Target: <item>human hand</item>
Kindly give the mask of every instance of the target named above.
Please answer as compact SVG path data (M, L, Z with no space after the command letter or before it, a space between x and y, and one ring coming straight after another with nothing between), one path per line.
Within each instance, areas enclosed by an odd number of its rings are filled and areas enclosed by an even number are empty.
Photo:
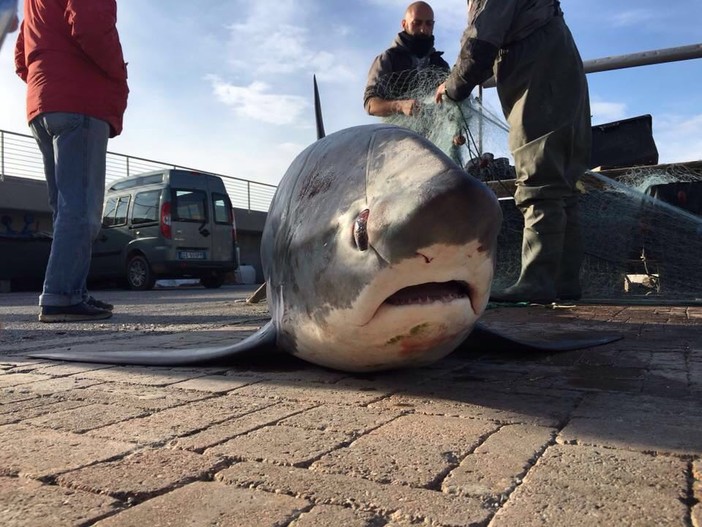
M412 116L417 114L420 110L421 104L415 99L408 99L406 100L400 100L396 101L396 113L401 113L407 116Z
M435 95L435 102L440 105L443 101L443 96L446 92L446 88L445 83L441 83L437 88Z

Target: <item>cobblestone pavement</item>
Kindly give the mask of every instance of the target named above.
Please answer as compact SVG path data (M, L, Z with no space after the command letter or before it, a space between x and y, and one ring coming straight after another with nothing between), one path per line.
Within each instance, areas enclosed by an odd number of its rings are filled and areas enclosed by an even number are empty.
M272 362L252 359L215 367L156 368L49 362L26 357L37 350L119 349L129 347L215 345L247 336L267 320L266 305L249 306L241 301L252 288L226 287L220 290L179 289L144 292L103 291L99 298L116 304L114 318L94 323L38 324L35 292L0 294L0 526L291 526L397 527L413 525L460 526L672 525L702 527L702 307L591 305L491 309L483 319L490 326L514 333L564 330L622 334L623 340L598 348L557 354L520 355L508 350L482 349L460 350L428 368L369 375L352 375L326 370L283 356Z

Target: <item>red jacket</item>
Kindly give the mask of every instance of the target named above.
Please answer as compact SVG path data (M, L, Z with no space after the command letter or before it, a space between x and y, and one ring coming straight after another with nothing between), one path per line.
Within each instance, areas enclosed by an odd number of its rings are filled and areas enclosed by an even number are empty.
M24 0L24 15L15 50L15 66L17 74L28 84L27 97L27 117L29 122L44 112L66 112L84 114L109 122L111 130L110 138L121 133L123 114L126 108L128 91L126 68L116 26L116 0Z

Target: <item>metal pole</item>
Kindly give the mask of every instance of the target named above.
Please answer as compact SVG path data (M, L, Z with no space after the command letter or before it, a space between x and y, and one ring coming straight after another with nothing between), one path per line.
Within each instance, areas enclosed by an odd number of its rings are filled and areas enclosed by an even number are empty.
M583 62L585 73L594 73L618 69L622 69L647 65L659 64L694 59L702 58L702 43L691 45L647 51L589 60ZM495 86L495 82L494 77L492 77L482 85L487 88Z
M4 143L4 131L0 131L0 181L4 181L5 170L4 167L4 156L5 152Z
M478 90L478 99L480 104L479 109L479 117L478 121L479 125L479 149L478 156L481 156L484 151L483 143L484 125L484 118L483 95L483 87L479 85Z
M647 51L636 53L602 58L585 61L583 63L586 73L593 73L618 69L673 62L678 61L702 58L702 43L686 46Z

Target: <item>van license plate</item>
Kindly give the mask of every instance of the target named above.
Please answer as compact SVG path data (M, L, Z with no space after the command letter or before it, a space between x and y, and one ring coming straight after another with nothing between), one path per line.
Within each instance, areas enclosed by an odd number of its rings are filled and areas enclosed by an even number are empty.
M206 260L206 251L178 251L178 259L183 260Z

